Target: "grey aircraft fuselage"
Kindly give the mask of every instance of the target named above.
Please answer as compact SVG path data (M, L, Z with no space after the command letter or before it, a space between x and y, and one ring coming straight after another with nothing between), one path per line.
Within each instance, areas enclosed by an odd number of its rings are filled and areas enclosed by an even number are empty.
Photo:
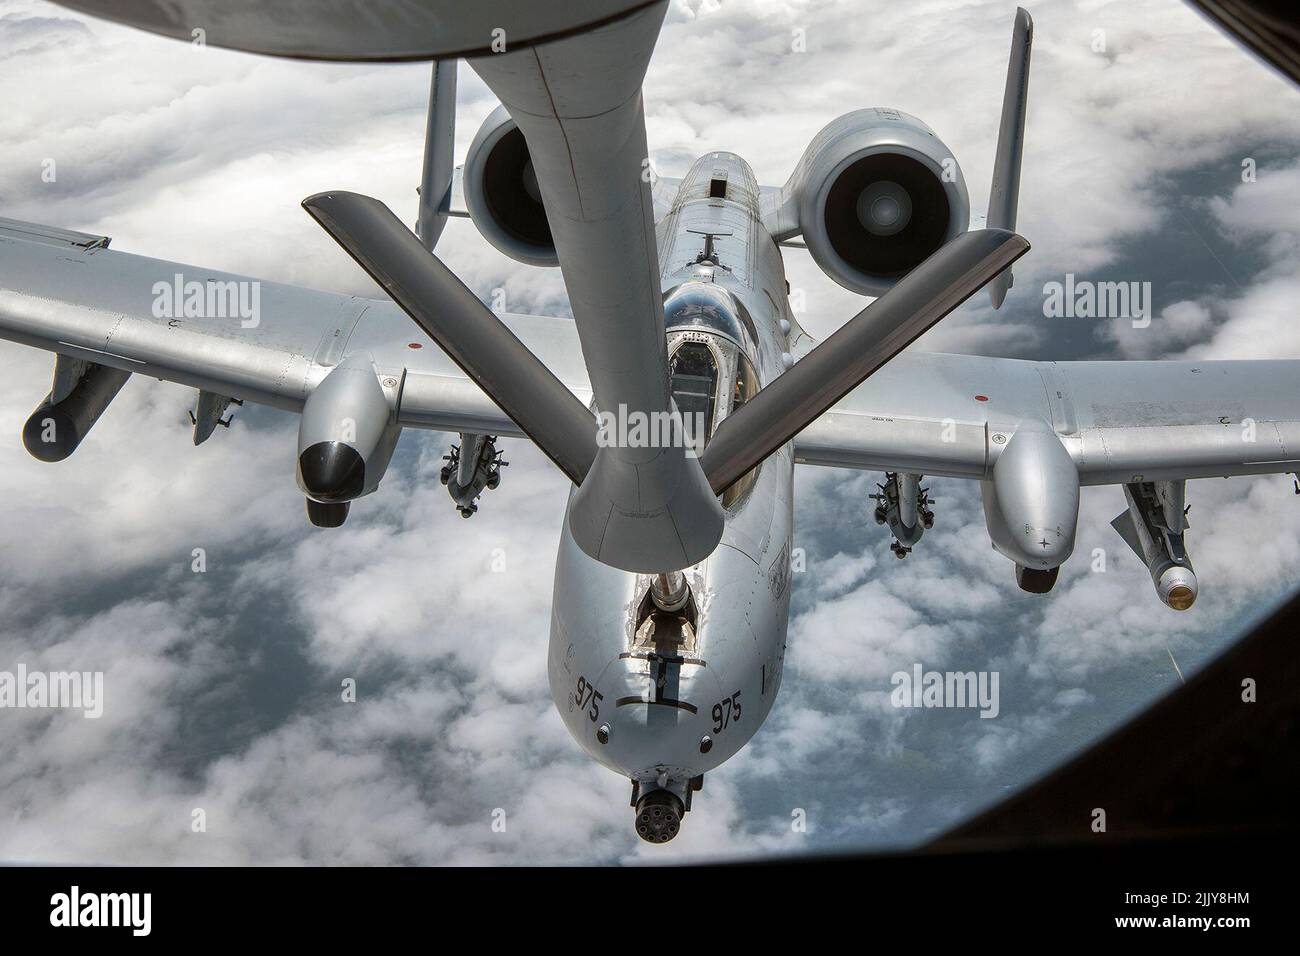
M689 781L718 766L748 743L772 708L781 680L789 614L794 452L789 443L764 462L736 500L728 503L722 542L706 560L684 571L697 611L696 626L668 645L655 641L649 621L638 629L638 616L653 577L615 569L586 555L573 539L565 520L556 565L548 669L551 693L571 735L595 760L630 779L683 793ZM722 355L712 414L715 425L731 411L737 372L744 363L734 357L739 343L764 385L782 372L786 337L781 325L790 319L782 256L758 217L758 186L749 165L732 153L710 153L698 160L683 182L669 213L656 224L662 287L665 293L670 355L685 342L701 343ZM672 304L697 292L736 304L740 329L698 318L681 319ZM710 197L710 184L725 178L725 198ZM712 235L713 261L700 261L707 235Z

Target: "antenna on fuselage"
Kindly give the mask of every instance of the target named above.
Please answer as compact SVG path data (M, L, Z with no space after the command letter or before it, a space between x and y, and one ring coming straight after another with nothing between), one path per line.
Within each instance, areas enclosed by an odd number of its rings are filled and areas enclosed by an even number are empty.
M734 236L733 232L712 232L704 230L687 229L688 233L704 236L704 248L695 260L696 264L708 262L716 266L720 265L713 241L717 238Z

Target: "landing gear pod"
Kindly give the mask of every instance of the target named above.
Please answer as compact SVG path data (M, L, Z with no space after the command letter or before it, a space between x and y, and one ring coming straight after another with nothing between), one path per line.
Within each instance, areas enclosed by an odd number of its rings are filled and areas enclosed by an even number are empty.
M56 367L55 386L42 404L36 408L23 427L23 439L26 449L33 457L46 462L62 461L72 454L130 376L128 372L92 363L79 363L59 355ZM85 368L78 378L70 369L78 363Z
M346 519L348 502L374 491L383 477L401 431L392 421L393 404L368 354L349 355L318 384L305 403L299 427L297 482L308 499L308 516L319 527L338 527Z
M1056 570L1072 553L1077 523L1080 489L1077 467L1054 431L1040 419L1022 419L994 464L992 480L981 483L987 529L995 550L1017 563L1017 582L1027 591L1044 594L1055 582Z
M347 518L350 506L348 502L336 503L328 503L318 502L306 497L306 509L309 520L314 527L333 528L342 526Z
M1059 566L1048 570L1042 570L1027 568L1017 564L1016 569L1016 577L1018 586L1023 590L1029 593L1042 594L1049 593L1056 583L1059 572Z

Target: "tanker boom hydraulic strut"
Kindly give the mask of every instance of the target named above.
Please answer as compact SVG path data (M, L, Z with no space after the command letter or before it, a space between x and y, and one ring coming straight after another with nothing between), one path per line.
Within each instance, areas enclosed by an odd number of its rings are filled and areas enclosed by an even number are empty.
M873 513L877 524L888 525L893 537L890 548L897 558L904 559L922 536L925 530L933 526L934 517L927 488L920 487L921 475L905 473L886 473L885 483L877 485L879 492L871 496L877 503Z
M496 437L466 433L462 433L460 446L453 445L449 454L443 458L448 463L441 468L439 481L446 486L462 517L469 518L477 511L476 500L484 489L496 489L500 482L500 469L510 464L502 459L502 452L495 448Z

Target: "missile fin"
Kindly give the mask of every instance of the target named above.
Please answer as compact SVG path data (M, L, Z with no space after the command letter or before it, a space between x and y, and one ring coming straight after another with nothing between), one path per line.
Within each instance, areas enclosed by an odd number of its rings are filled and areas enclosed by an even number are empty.
M1131 511L1126 509L1110 523L1142 562L1146 563L1146 559L1142 551Z

